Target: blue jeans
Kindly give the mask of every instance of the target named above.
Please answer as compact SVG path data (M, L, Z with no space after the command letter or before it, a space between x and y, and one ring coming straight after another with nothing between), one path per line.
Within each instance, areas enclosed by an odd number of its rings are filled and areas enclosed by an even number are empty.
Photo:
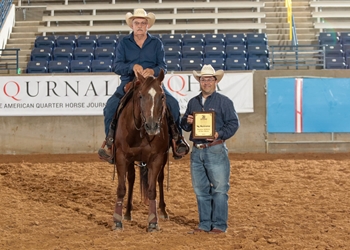
M105 132L106 136L107 137L109 130L110 123L111 123L115 113L119 105L119 104L121 97L117 90L107 101L103 111L104 117ZM164 88L163 87L166 97L166 103L169 108L171 113L172 113L175 123L177 126L180 134L182 134L182 130L180 127L180 109L178 101Z
M200 149L193 146L191 156L191 172L192 184L197 200L199 219L199 223L198 228L208 231L214 228L224 231L227 229L228 211L228 195L230 175L230 164L228 156L228 150L225 143L217 145L208 148Z

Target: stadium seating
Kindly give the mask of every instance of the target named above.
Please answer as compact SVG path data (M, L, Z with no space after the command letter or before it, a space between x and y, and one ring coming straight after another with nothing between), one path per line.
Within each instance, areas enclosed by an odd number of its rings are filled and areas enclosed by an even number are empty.
M112 61L110 60L96 60L96 59L91 62L91 72L111 72L112 70Z
M177 45L166 45L168 46L164 46L165 56L166 59L175 58L181 58L182 56L181 50L181 46Z
M326 58L326 63L325 68L328 69L346 69L347 67L347 66L343 57L328 57L330 58Z
M225 46L223 45L216 45L218 44L211 45L206 44L204 48L204 57L207 58L219 58L217 57L225 58L226 56L225 50Z
M161 39L162 41L164 46L182 46L182 35L180 34L163 34L161 35Z
M184 46L204 46L205 44L204 38L203 34L184 34L182 38L183 47Z
M181 59L179 58L173 58L169 59L166 59L167 69L168 73L170 71L181 71Z
M246 38L247 46L252 45L267 45L267 37L266 33L248 33L246 36Z
M339 44L330 45L326 46L325 49L325 55L326 59L328 57L343 57L344 55L343 48L342 50L342 45L338 43Z
M215 45L219 46L221 45L225 45L225 38L224 34L220 33L222 34L204 34L204 40L206 45Z
M55 36L51 35L47 36L39 36L35 39L34 46L37 48L49 48L53 49L53 48L55 45Z
M226 57L229 58L247 58L246 46L245 45L233 44L228 44L230 45L226 45L225 49Z
M332 45L337 44L339 43L339 39L338 34L337 32L321 32L320 34L319 32L318 40L320 45Z
M343 45L348 44L350 44L350 32L341 32L339 36L340 43Z
M81 35L83 36L79 36L76 40L78 48L79 47L86 47L95 48L97 43L97 39L96 35Z
M70 72L73 73L84 73L91 72L91 61L89 60L83 60L80 59L76 60L72 60L70 64Z
M31 73L36 74L47 73L48 71L48 65L47 61L29 61L27 65L26 73Z
M55 43L57 47L66 47L75 48L76 46L76 39L75 35L67 35L63 36L64 35L57 37Z
M53 53L53 60L64 60L71 61L73 58L73 48L69 47L55 47Z
M204 56L203 46L201 45L183 45L182 48L182 57L185 58L203 58Z
M48 65L48 72L51 73L68 73L70 71L69 67L70 69L69 61L67 60L60 60L58 61L50 61Z
M31 52L31 61L44 61L48 62L48 61L52 60L52 49L49 47L43 48L33 48L33 50Z
M217 70L224 70L225 68L225 59L223 57L213 58L215 57L211 57L209 58L204 58L203 60L203 64L211 64L214 69Z
M248 61L248 69L251 70L269 70L270 67L269 62L267 58L249 58Z
M118 39L116 35L99 35L97 39L97 46L100 47L109 47L116 48L116 47L118 43Z
M182 71L186 71L199 70L202 68L203 64L203 59L201 58L182 58L181 61L181 67Z
M226 46L227 45L242 45L246 46L246 35L243 33L236 33L238 34L232 33L233 34L229 33L230 34L226 34L225 39Z
M101 60L105 61L108 60L114 61L115 57L115 49L111 47L98 47L95 49L94 58L94 59Z
M247 49L248 57L249 58L260 58L264 57L265 58L269 57L269 50L267 45L261 44L257 44L255 45L248 45L248 51Z
M76 60L90 60L90 61L94 59L94 50L93 48L83 47L76 47L74 50L73 55L73 59Z
M247 68L247 62L246 58L226 58L225 65L225 69L228 70L246 70Z

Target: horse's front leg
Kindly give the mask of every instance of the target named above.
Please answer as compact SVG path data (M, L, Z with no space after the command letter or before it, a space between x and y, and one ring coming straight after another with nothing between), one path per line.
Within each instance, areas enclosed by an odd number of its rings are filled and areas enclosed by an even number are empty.
M158 222L158 218L156 200L156 187L157 179L159 172L159 168L155 169L154 168L154 164L152 164L153 166L148 167L149 172L148 175L148 180L149 184L148 191L149 206L148 221L149 224L147 230L149 232L158 231L159 229Z
M132 201L133 203L133 191L135 179L135 171L134 162L133 162L129 164L128 169L127 177L128 181L128 196L127 200L126 211L124 215L124 219L126 220L130 220L132 219L131 214L131 212L133 208Z
M159 196L159 203L160 213L159 217L163 219L167 219L169 218L165 208L166 208L166 204L164 200L164 186L163 188L164 180L164 168L163 166L159 174L158 178Z
M118 167L117 171L118 173L118 181L117 194L117 198L114 211L113 218L114 223L113 230L122 230L123 228L122 220L123 218L122 214L123 204L123 200L125 196L126 192L126 187L125 183L126 179L126 172L124 167L124 169L119 166Z

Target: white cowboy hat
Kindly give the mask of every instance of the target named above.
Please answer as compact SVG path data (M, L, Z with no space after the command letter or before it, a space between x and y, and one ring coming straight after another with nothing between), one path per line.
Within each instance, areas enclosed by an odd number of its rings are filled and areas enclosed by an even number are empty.
M222 70L217 70L216 72L212 66L208 64L209 65L204 65L201 70L200 74L193 70L193 75L197 81L200 81L200 77L203 76L212 76L216 77L218 83L220 82L224 75L224 71Z
M129 11L126 15L126 22L131 29L132 27L132 20L136 18L144 18L148 20L148 27L151 28L155 22L155 14L150 12L150 13L146 14L148 13L143 9L135 9L133 14L130 12Z

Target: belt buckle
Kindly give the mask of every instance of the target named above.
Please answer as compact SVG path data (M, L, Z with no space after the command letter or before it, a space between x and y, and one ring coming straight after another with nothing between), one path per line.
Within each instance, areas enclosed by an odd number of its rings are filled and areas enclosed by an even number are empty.
M199 149L203 149L203 146L202 148L203 144L195 144L195 147Z

